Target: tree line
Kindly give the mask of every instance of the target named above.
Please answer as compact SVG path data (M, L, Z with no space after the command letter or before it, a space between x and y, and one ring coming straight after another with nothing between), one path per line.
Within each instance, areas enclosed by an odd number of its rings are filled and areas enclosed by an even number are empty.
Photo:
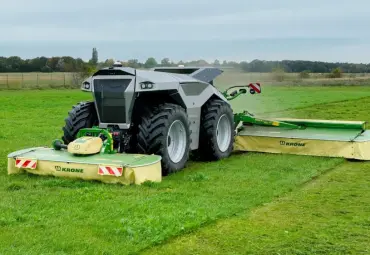
M240 62L230 61L222 61L216 60L210 63L204 60L197 60L185 62L183 61L175 62L166 57L159 62L154 58L150 57L144 63L136 59L132 59L125 61L119 61L125 66L135 68L151 68L161 66L176 66L180 65L191 66L212 66L224 68L235 68L240 69L246 72L272 72L277 69L287 72L299 73L303 72L318 73L329 73L339 68L344 73L370 73L370 64L358 63L335 63L315 61L293 60L274 61L254 60L250 62L244 61ZM85 61L80 58L74 58L70 56L54 57L39 57L31 59L23 59L17 56L7 57L0 57L0 72L88 72L88 70L97 69L110 66L115 62L113 59L107 59L104 61L98 61L98 51L94 47L90 61Z
M370 64L358 63L336 63L316 61L290 60L276 61L272 61L254 60L251 62L241 62L239 67L243 70L247 72L271 72L277 69L280 69L286 72L291 73L311 72L312 73L330 73L338 69L339 69L344 73L370 73Z

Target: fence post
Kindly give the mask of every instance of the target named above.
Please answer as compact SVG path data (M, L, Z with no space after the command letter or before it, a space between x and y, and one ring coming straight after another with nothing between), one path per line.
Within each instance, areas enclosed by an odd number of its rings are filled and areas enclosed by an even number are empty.
M22 88L24 88L24 74L22 73L21 87Z
M8 74L6 75L7 77L6 81L7 79L7 88L9 89L10 88L9 85L9 75Z
M39 74L37 74L37 87L39 87Z
M66 87L66 76L64 72L64 87Z

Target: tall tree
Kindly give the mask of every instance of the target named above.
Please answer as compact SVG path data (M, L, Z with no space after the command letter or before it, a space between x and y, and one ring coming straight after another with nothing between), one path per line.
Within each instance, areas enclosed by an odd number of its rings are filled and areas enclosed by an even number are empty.
M157 60L156 62L155 58L151 57L149 58L148 58L144 65L145 68L152 68L157 66Z
M161 65L164 66L170 66L171 64L169 58L165 58L161 60Z
M113 60L115 59L110 58L112 59L106 59L104 63L105 68L106 67L109 67L113 65L115 61Z
M98 63L98 52L96 48L93 48L92 52L91 65L92 63L95 67Z
M135 68L139 68L140 66L138 59L131 59L127 61L127 65L130 67Z

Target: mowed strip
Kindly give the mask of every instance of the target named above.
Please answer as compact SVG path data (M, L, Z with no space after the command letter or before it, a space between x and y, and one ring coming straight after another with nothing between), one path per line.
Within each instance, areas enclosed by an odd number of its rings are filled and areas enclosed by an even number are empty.
M294 192L290 195L254 210L219 222L189 234L174 239L163 245L146 250L143 254L366 254L370 253L368 242L370 238L370 188L368 184L370 180L370 162L345 162L324 175L309 183L303 188ZM293 117L305 118L363 120L369 121L368 108L370 104L370 97L342 102L336 102L316 105L283 113Z
M250 212L226 220L222 220L213 225L204 228L189 235L185 235L173 240L162 246L155 247L144 252L143 254L370 254L369 242L370 238L370 163L348 162L313 181L300 190L294 192L290 195L275 201Z

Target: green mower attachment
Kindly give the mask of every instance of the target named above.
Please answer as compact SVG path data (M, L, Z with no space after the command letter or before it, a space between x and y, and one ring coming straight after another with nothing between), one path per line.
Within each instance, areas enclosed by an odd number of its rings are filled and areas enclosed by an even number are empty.
M52 148L42 147L33 148L17 151L8 155L8 174L17 174L25 171L39 175L49 175L61 177L77 178L87 180L98 180L107 183L119 183L127 185L132 184L140 184L146 181L160 182L162 177L161 168L161 157L157 155L125 154L118 153L113 148L113 139L111 134L108 130L95 127L80 129L75 140L67 145L58 139L54 140L52 144Z
M249 125L253 124L254 125L267 126L282 127L294 129L304 129L304 126L291 123L285 121L271 120L256 118L253 115L246 111L242 112L244 113L238 113L234 115L234 121L237 127L241 122L244 125Z
M365 160L370 160L370 131L366 129L368 124L364 121L315 120L311 119L300 119L284 118L266 119L256 117L247 111L240 113L234 113L234 122L237 133L234 145L234 151L257 152L304 155L313 156L336 157L340 157L348 159ZM232 86L222 94L230 101L245 93L250 89L251 94L260 93L261 89L260 84L251 84L243 86Z

